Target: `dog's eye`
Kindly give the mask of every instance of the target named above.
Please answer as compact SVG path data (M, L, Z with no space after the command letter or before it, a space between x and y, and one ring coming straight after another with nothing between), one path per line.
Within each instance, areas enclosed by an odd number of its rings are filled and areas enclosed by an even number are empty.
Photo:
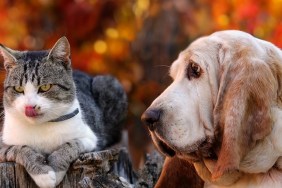
M187 76L189 80L193 78L199 78L201 74L201 67L196 63L192 61L191 61L188 66L187 72Z

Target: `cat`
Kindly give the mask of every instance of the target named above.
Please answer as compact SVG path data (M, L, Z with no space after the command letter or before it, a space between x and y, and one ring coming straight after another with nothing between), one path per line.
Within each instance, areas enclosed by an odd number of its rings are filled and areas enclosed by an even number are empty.
M60 183L65 175L71 162L78 158L80 154L96 150L100 150L110 146L117 142L120 138L122 128L120 122L124 119L127 106L127 100L125 92L119 82L114 78L110 76L97 76L93 78L79 71L72 71L70 55L70 45L66 37L61 37L50 50L44 51L18 51L10 49L2 45L0 47L1 52L4 59L4 65L6 72L6 77L4 83L3 106L4 104L4 122L1 138L0 161L14 161L24 166L27 171L35 182L40 187L54 187Z

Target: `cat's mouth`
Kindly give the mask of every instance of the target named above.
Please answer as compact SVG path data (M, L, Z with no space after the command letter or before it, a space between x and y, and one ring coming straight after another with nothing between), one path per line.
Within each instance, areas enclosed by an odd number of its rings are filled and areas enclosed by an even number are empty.
M31 118L35 118L33 119L41 117L44 115L42 114L35 114L31 115L26 115L26 117Z
M43 114L38 112L34 106L26 106L25 109L25 115L30 118L37 118L41 116L43 116Z

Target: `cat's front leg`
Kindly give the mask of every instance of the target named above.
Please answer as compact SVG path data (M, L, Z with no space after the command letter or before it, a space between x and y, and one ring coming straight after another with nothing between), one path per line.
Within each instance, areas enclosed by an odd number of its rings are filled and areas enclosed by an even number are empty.
M27 146L6 145L2 143L0 145L0 162L6 162L8 161L15 162L23 166L38 186L42 188L51 188L55 187L56 179L55 173L53 169L49 166L46 163L46 159L44 155L35 151L31 148Z
M56 185L58 185L63 179L71 163L76 160L79 156L80 154L91 151L95 149L96 145L91 139L87 138L80 138L82 139L78 139L72 140L66 143L59 147L59 149L53 152L48 158L48 164L55 170L56 178Z

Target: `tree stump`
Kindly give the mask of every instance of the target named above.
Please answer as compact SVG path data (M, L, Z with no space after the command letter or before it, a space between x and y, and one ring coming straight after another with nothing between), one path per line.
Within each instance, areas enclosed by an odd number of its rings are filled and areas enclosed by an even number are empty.
M111 149L102 151L83 154L72 164L62 182L56 188L93 188L91 187L100 188L119 188L142 187L153 187L156 182L161 170L161 167L163 160L158 154L154 154L146 163L143 170L138 173L134 172L126 149ZM22 166L12 162L8 162L4 163L0 163L0 188L37 188L36 185Z

